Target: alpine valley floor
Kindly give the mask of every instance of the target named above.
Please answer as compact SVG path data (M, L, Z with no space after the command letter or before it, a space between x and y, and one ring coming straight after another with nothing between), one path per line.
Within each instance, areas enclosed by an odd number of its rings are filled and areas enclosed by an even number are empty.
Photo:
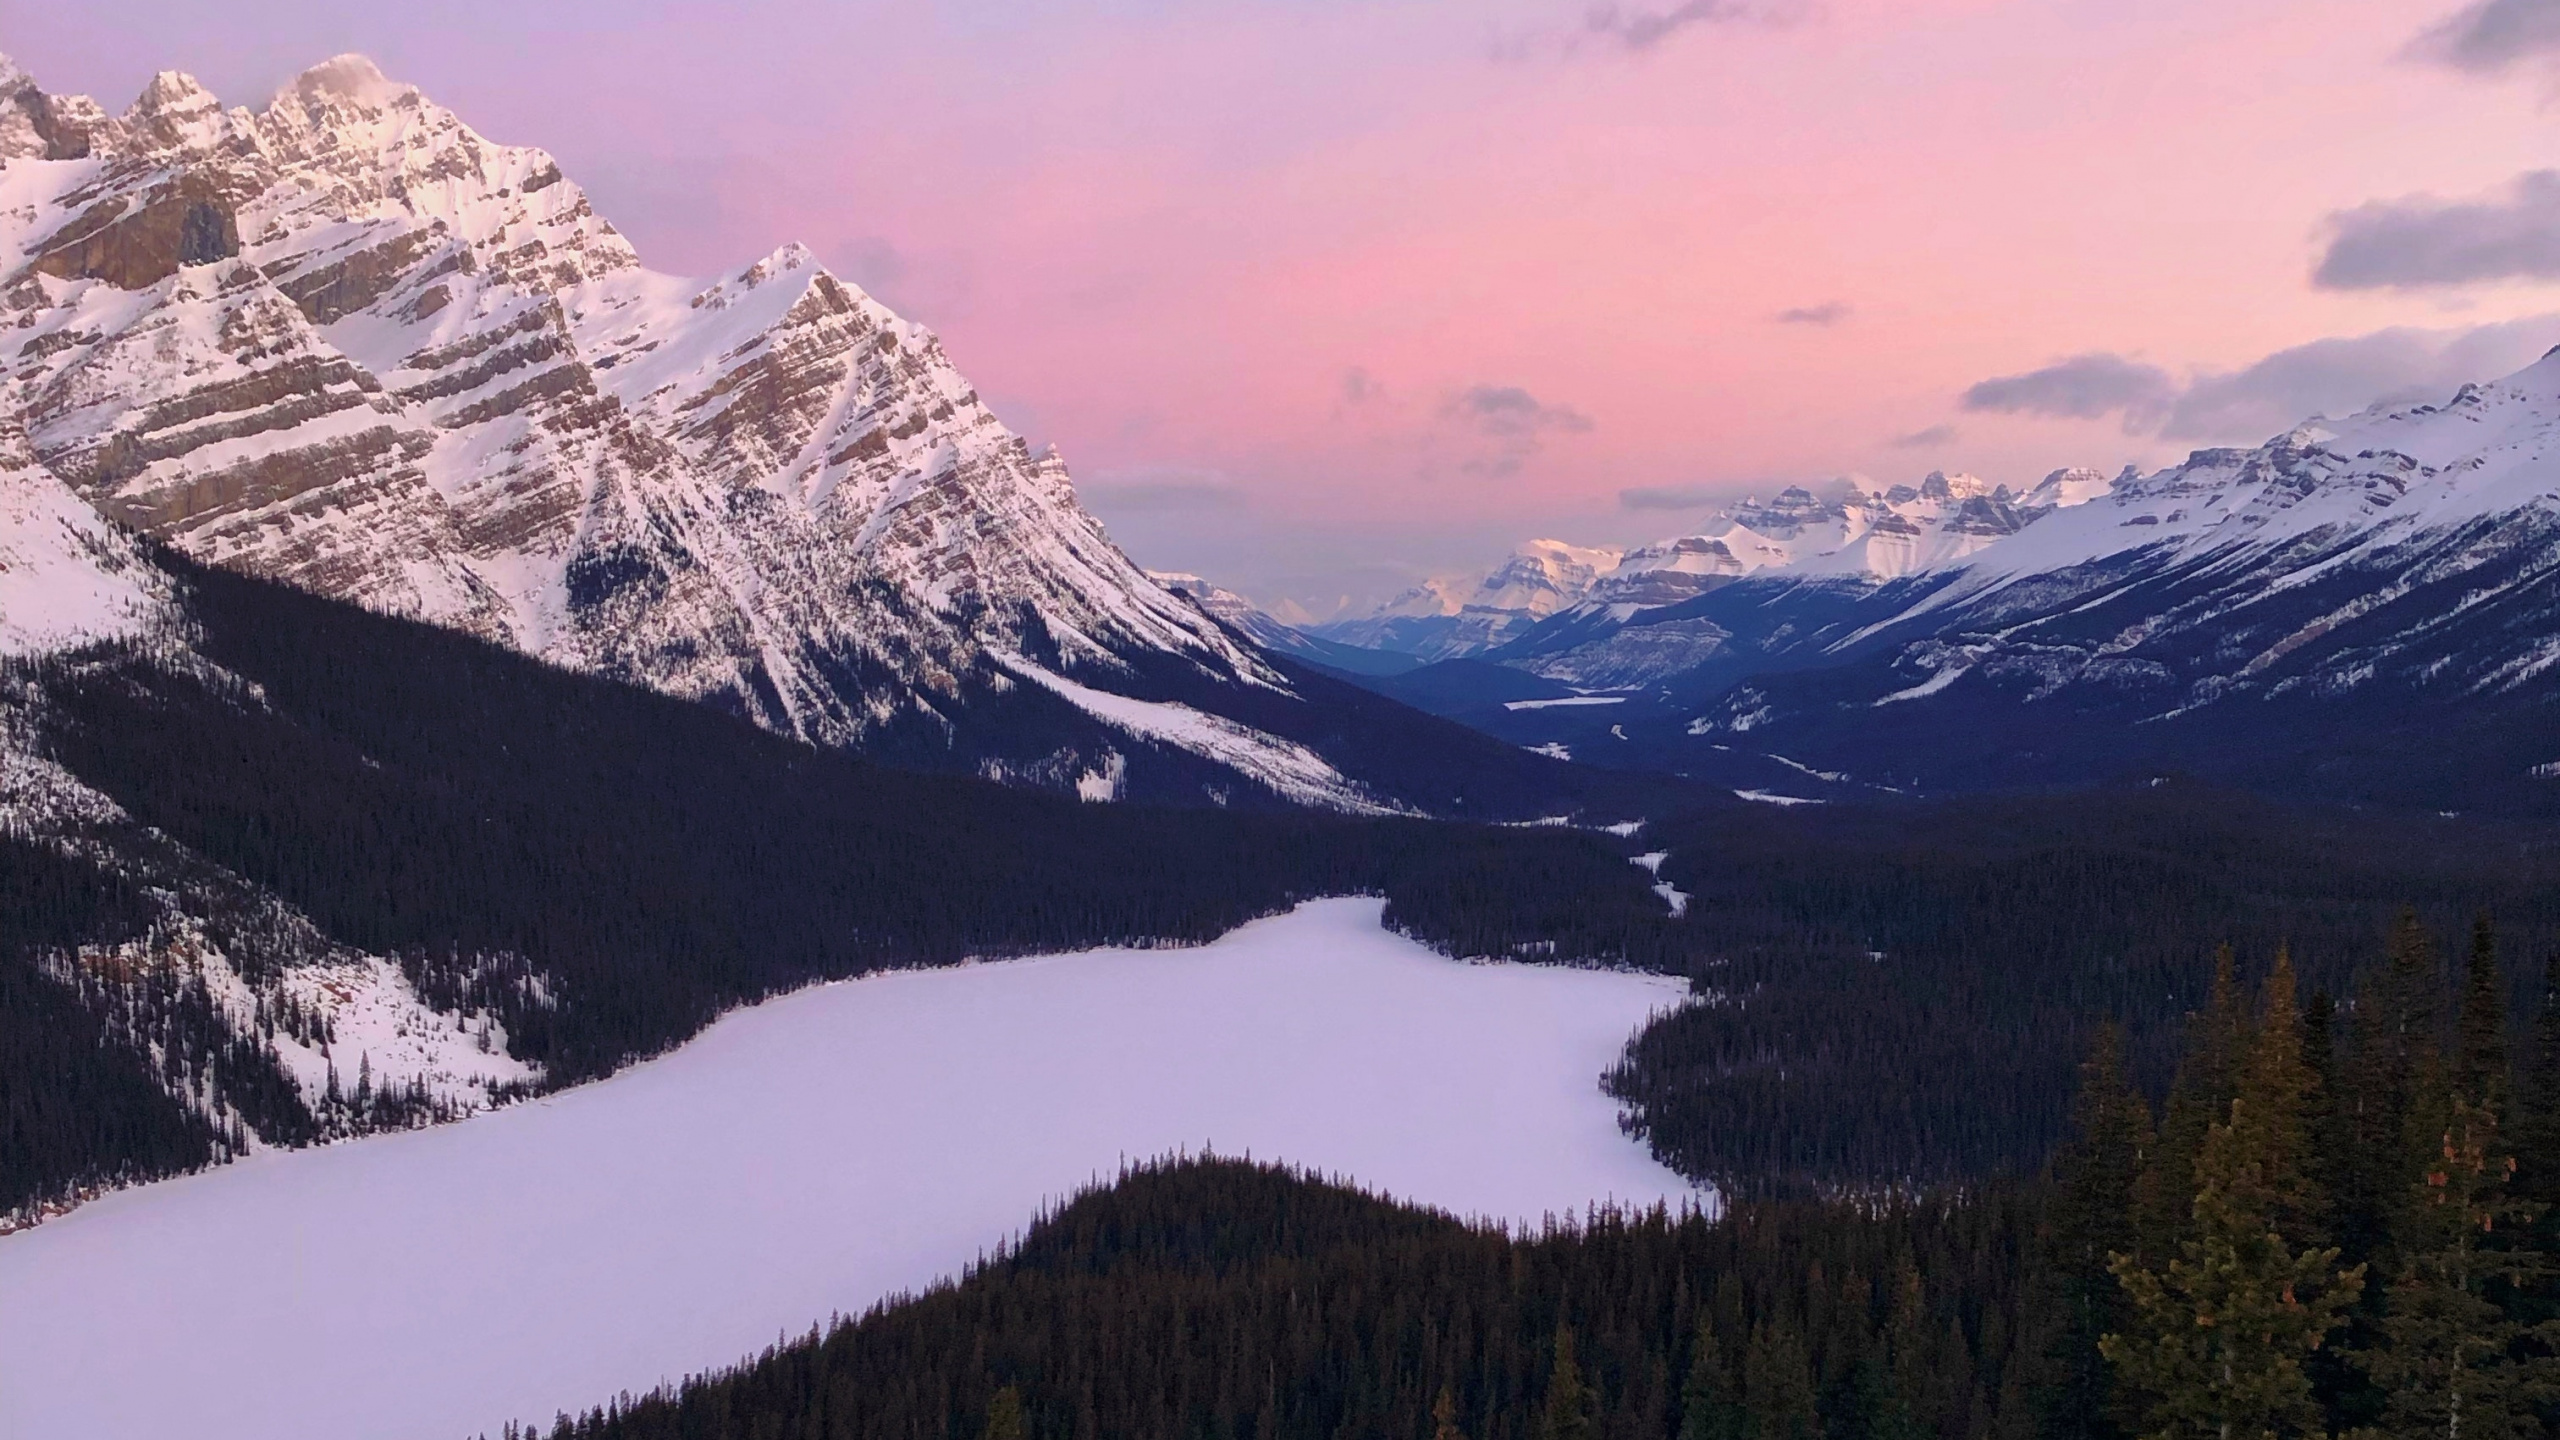
M1450 961L1382 929L1376 900L1317 901L1197 948L1106 951L874 976L806 991L731 1015L677 1052L608 1080L452 1126L252 1159L110 1197L0 1246L0 1435L452 1440L730 1363L782 1335L949 1276L1023 1227L1040 1207L1132 1161L1183 1149L1284 1160L1461 1215L1528 1222L1602 1201L1681 1204L1700 1194L1623 1135L1598 1081L1635 1028L1686 993L1685 981L1625 973Z

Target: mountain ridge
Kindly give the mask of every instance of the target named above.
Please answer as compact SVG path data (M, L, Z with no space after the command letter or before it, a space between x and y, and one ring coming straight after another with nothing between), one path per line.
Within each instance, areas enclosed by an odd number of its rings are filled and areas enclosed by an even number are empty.
M1216 725L1167 724L1122 702L1279 716L1255 753L1302 749L1334 723L1252 644L1141 572L1079 503L1063 461L1007 430L927 330L898 316L792 244L704 282L653 273L546 151L489 142L450 111L351 54L304 71L258 110L228 108L188 76L163 71L123 113L42 91L11 63L0 71L0 321L15 327L19 365L0 386L0 423L22 426L28 454L103 516L194 557L501 642L552 662L711 704L800 739L1096 797L1126 794L1113 773L1185 774L1192 804L1266 791L1288 802L1375 812L1446 807L1345 755L1236 770L1234 735ZM1523 768L1524 813L1550 813L1566 787Z

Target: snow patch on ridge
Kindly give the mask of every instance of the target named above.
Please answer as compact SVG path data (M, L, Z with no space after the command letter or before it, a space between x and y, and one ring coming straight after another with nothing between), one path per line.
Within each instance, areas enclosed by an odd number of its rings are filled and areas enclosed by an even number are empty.
M1214 761L1262 783L1297 802L1358 814L1399 814L1395 807L1382 804L1306 746L1179 703L1143 701L1082 685L1015 654L991 651L990 656L1012 673L1042 686L1089 714L1132 735L1178 748Z
M133 544L26 454L23 429L0 429L0 655L36 655L139 634L166 612L168 582L141 558Z

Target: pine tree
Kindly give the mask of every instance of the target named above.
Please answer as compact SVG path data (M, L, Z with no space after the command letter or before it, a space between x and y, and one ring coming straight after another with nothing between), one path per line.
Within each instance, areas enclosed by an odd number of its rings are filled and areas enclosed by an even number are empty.
M2382 1327L2385 1345L2363 1357L2363 1365L2389 1397L2383 1420L2387 1434L2412 1440L2505 1440L2540 1433L2533 1402L2560 1394L2560 1363L2549 1352L2560 1336L2560 1320L2529 1328L2491 1298L2492 1291L2528 1292L2549 1278L2550 1258L2531 1248L2504 1245L2505 1235L2524 1231L2536 1210L2505 1191L2515 1162L2502 1156L2494 1113L2457 1095L2437 1160L2418 1184L2402 1246L2406 1267L2391 1287Z
M2522 1066L2522 1083L2510 1132L2519 1167L2513 1187L2518 1195L2545 1206L2560 1206L2560 953L2546 960L2543 992Z
M1791 1326L1773 1317L1756 1326L1744 1358L1744 1404L1751 1421L1751 1440L1819 1440L1822 1433L1815 1386L1804 1344Z
M1560 1323L1554 1341L1552 1369L1538 1424L1538 1440L1595 1440L1594 1399L1584 1381L1576 1361L1572 1332Z
M2506 1115L2509 1078L2504 984L2496 954L2495 931L2485 914L2477 919L2460 1005L2453 1082L2454 1092L2464 1103L2498 1116Z
M2342 1101L2348 1113L2342 1128L2348 1147L2337 1163L2344 1182L2337 1200L2341 1249L2349 1261L2373 1263L2378 1273L2397 1268L2392 1256L2394 1233L2414 1182L2432 1148L2427 1105L2442 1071L2438 1056L2439 970L2435 952L2413 910L2404 910L2391 938L2384 966L2368 971L2358 986L2351 1051Z
M1455 1396L1451 1388L1443 1386L1434 1402L1432 1413L1434 1423L1433 1440L1466 1440L1464 1433L1458 1428Z
M2137 1219L2142 1259L2152 1265L2165 1263L2191 1229L2195 1163L2210 1128L2225 1113L2236 1086L2238 1064L2247 1038L2246 1002L2236 977L2234 953L2227 944L2218 950L2206 1009L2189 1017L2187 1047L2164 1109L2155 1144L2137 1191Z
M1748 1418L1741 1405L1741 1397L1708 1312L1702 1309L1696 1321L1689 1366L1681 1393L1681 1417L1677 1440L1748 1440Z
M2304 1106L2314 1082L2301 1058L2289 960L2281 957L2267 988L2263 1023L2250 1046L2225 1121L2213 1125L2195 1162L2192 1230L2175 1259L2155 1269L2126 1254L2113 1262L2136 1315L2130 1329L2103 1337L2101 1348L2127 1386L2145 1397L2140 1431L2153 1440L2248 1440L2321 1431L2323 1419L2303 1362L2323 1345L2363 1287L2363 1269L2338 1270L2336 1249L2303 1247L2278 1229L2279 1217L2315 1211Z
M1008 1383L996 1391L991 1400L984 1432L984 1440L1029 1440L1029 1425L1021 1394L1017 1386Z
M2068 1142L2056 1161L2046 1261L2058 1317L2050 1359L2057 1373L2043 1405L2047 1434L2084 1440L2115 1440L2120 1434L2112 1369L2097 1347L2101 1336L2126 1328L2131 1314L2124 1290L2109 1268L2111 1255L2135 1253L2139 1241L2133 1218L2136 1190L2153 1136L2149 1106L2124 1075L2118 1028L2102 1024L2081 1070Z

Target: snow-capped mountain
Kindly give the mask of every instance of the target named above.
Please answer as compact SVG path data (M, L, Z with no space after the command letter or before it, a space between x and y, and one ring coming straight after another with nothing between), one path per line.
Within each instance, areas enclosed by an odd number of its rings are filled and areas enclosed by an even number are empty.
M1617 691L1605 706L1455 712L1518 743L1564 744L1576 757L1705 772L1744 754L1781 755L1815 791L1854 779L1903 789L2069 783L2184 767L2273 788L2441 807L2542 805L2560 770L2551 717L2560 700L2560 350L2502 381L2467 386L2446 401L2311 421L2252 449L2207 449L2152 475L2063 472L2006 507L2026 522L1965 552L1885 579L1770 566L1678 603L1614 616L1597 603L1557 616L1488 659Z
M1844 477L1821 488L1789 487L1765 502L1754 497L1719 513L1694 532L1625 551L1531 541L1471 588L1459 581L1433 580L1361 619L1314 627L1325 638L1433 659L1481 656L1572 685L1602 689L1641 684L1692 665L1724 637L1719 629L1674 625L1629 632L1637 616L1681 604L1747 576L1783 575L1840 581L1862 588L1959 562L2055 510L2105 492L2110 482L2098 472L2063 469L2021 494L1970 475L1932 472L1916 484L1877 488L1859 477Z
M2560 349L2500 382L2466 386L2448 401L2309 422L2254 449L2208 449L2154 475L2125 477L2103 495L1979 553L1922 592L1891 594L1900 606L1830 645L1843 655L1888 641L1891 667L1912 682L1879 699L1945 693L1967 676L2044 701L2093 692L2154 707L2158 718L2298 694L2344 700L2386 690L2491 706L2541 689L2560 658Z
M120 115L82 97L49 96L0 61L0 312L15 335L15 366L0 387L0 426L96 512L199 559L490 638L558 663L715 704L811 742L1093 793L1092 776L1166 769L1334 808L1412 809L1393 780L1289 737L1330 732L1324 705L1219 623L1138 570L1080 505L1060 457L1032 451L991 412L930 332L899 317L793 245L709 281L654 273L544 151L495 143L360 56L341 56L302 74L260 109L227 108L187 76L164 72Z
M1525 542L1491 572L1476 580L1453 577L1434 578L1396 597L1367 616L1310 627L1311 632L1340 643L1437 660L1477 654L1505 643L1547 616L1582 602L1621 563L1621 550L1578 546L1546 538Z

